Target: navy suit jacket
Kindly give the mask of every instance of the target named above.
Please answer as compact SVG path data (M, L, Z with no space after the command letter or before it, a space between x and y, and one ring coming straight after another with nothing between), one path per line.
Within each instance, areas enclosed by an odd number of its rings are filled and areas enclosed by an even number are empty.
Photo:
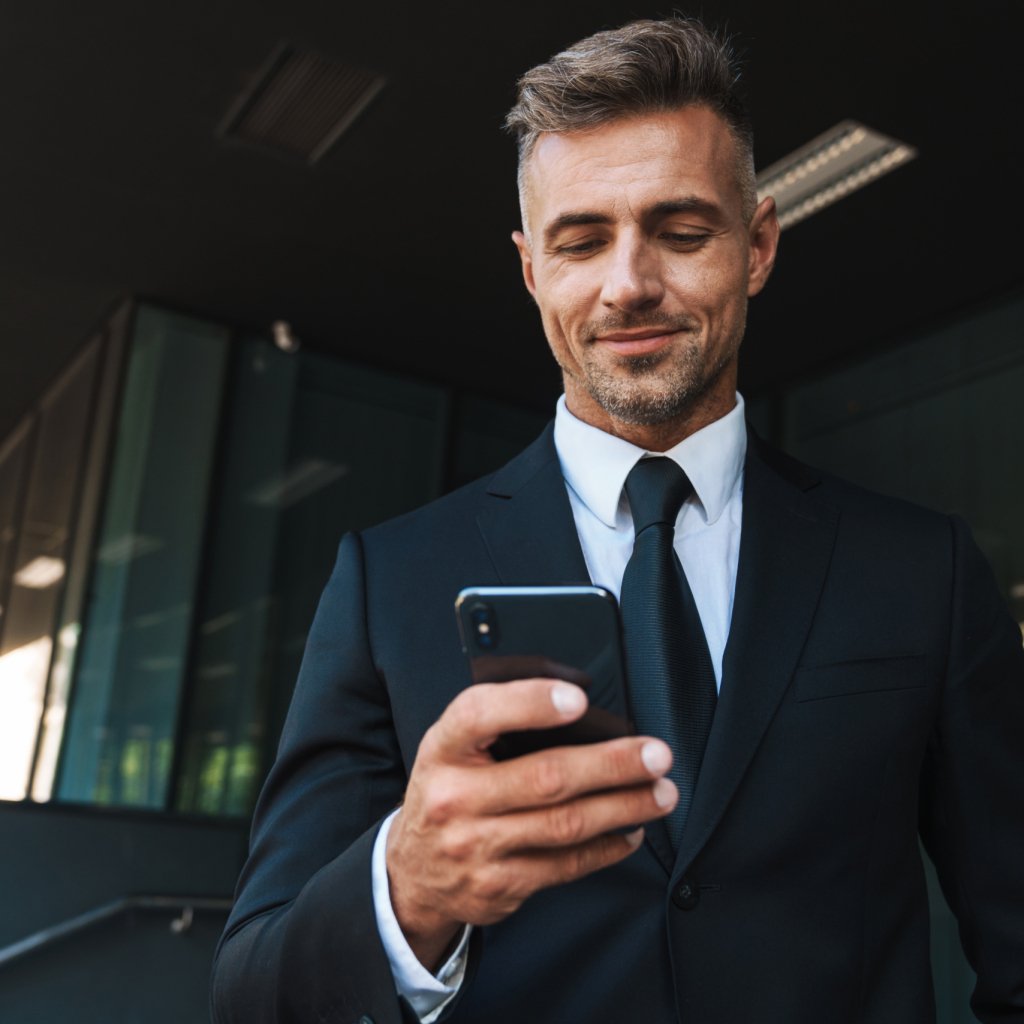
M879 496L811 470L752 439L745 468L742 538L734 609L718 707L684 837L674 859L655 837L619 866L535 896L501 925L474 930L467 981L445 1020L483 1024L662 1021L701 1024L923 1024L934 1020L926 888L918 841L919 830L937 866L978 979L973 1005L981 1021L1024 1022L1024 650L987 567L961 521ZM387 1024L416 1019L397 997L374 923L369 856L380 820L399 803L421 736L469 680L452 609L456 593L466 585L576 583L587 576L550 430L503 470L409 515L344 539L312 629L279 753L256 810L251 851L215 966L213 1002L217 1022L373 1022Z

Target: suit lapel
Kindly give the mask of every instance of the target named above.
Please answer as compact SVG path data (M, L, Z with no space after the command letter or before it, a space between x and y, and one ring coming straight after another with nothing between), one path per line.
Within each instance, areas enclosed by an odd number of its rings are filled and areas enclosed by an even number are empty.
M747 769L793 675L825 581L838 521L838 511L813 499L816 478L806 467L764 446L751 433L745 470L741 546L730 636L724 656L721 694L690 813L677 855L673 859L664 827L658 822L647 826L648 845L668 872L682 873L707 841ZM500 581L507 585L550 585L590 581L549 426L535 442L493 477L476 521Z
M508 585L552 585L590 581L561 470L553 442L553 429L550 425L537 441L497 474L488 487L486 503L478 517L478 524L501 583ZM667 874L671 873L674 858L665 826L659 821L648 824L645 829L648 845Z
M488 487L484 505L476 520L501 583L507 585L547 585L589 583L590 579L576 530L565 484L553 442L553 425L549 426L533 444L496 474Z
M682 874L705 844L742 779L792 677L818 603L830 561L838 522L838 511L813 499L816 478L807 468L781 454L770 451L752 434L745 468L741 544L732 622L724 658L722 688L692 805L676 859L675 871Z

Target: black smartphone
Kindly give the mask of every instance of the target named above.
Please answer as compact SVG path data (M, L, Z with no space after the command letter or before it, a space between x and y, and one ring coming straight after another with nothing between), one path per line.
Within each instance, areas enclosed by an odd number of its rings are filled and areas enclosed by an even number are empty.
M560 678L580 686L588 693L589 708L580 721L544 730L526 730L503 734L490 749L495 759L505 759L549 747L595 742L632 734L618 610L614 597L603 588L592 586L541 586L533 587L470 587L459 592L455 607L464 651L468 657L473 683L502 682L534 677Z

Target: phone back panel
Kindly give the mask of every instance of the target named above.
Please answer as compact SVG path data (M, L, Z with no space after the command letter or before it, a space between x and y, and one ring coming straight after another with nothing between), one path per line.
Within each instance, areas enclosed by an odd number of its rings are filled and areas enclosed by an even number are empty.
M624 721L628 720L628 705L618 612L614 597L599 587L517 587L471 588L461 592L457 604L460 631L474 682L499 682L541 676L564 679L586 688L592 709L602 709Z

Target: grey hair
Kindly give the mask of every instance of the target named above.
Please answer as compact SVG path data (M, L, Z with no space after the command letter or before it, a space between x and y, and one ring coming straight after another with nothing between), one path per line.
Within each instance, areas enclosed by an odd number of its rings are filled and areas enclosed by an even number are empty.
M541 133L582 132L626 116L669 111L693 105L705 106L720 116L729 129L737 148L737 178L744 219L751 219L757 202L753 158L753 131L748 111L739 91L740 68L730 41L719 36L695 19L676 16L663 20L638 20L616 29L593 34L526 72L518 81L517 101L505 119L504 127L517 138L519 158L518 181L521 203L525 194L525 168Z

